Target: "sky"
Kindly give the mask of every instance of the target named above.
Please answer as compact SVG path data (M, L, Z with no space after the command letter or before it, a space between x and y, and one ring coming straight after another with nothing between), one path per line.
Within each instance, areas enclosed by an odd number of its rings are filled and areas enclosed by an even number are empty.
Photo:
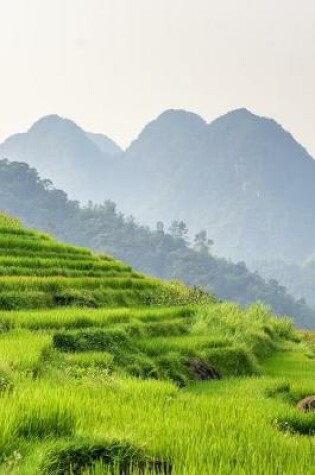
M144 125L168 108L181 108L200 113L208 122L234 108L245 107L258 114L274 118L295 136L315 157L315 0L8 0L0 0L0 141L13 133L24 131L41 116L54 113L72 119L87 130L105 133L124 147L137 136Z

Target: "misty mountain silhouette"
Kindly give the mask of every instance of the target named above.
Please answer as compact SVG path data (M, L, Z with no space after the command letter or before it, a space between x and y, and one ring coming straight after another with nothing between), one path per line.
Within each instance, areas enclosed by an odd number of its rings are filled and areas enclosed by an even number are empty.
M56 116L49 116L40 120L26 133L10 137L0 147L0 158L24 161L36 167L43 177L51 178L57 186L63 188L73 198L85 201L91 199L99 202L109 198L114 200L124 212L132 213L143 223L154 224L158 221L184 220L192 230L206 229L215 242L214 251L227 257L249 261L260 259L264 256L269 259L276 257L291 260L303 258L315 251L315 162L302 146L274 120L258 116L242 108L230 112L208 123L196 114L182 110L168 110L144 127L138 138L123 152L105 136L101 138L87 133L73 122Z
M71 120L65 119L57 115L50 115L40 119L25 133L13 135L6 140L0 147L0 156L13 160L25 162L37 169L41 176L52 180L56 186L66 190L70 195L79 200L92 198L101 200L107 194L102 192L102 175L108 175L112 167L112 155L120 152L120 148L112 141L102 134L89 134ZM89 195L89 190L93 190L92 196ZM100 190L99 196L95 190Z

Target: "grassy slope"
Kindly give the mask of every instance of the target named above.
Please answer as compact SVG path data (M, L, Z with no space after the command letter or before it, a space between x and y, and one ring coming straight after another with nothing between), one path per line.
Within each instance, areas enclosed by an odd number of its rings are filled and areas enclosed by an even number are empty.
M299 414L294 407L295 401L306 394L315 393L314 339L308 333L309 343L298 343L288 321L274 320L265 307L253 306L246 311L233 304L208 302L201 305L154 306L152 296L169 288L155 280L153 289L149 280L150 306L145 307L142 300L131 299L131 306L110 308L103 299L98 301L99 309L85 308L91 301L69 302L83 307L59 308L0 312L0 473L4 475L67 474L65 469L52 469L56 459L65 460L64 451L71 443L80 454L96 453L97 447L115 454L119 448L120 460L141 459L137 451L140 447L147 457L172 462L174 475L232 474L313 474L315 465L314 436L298 435L277 428L276 421L287 422L292 429L315 429L314 418ZM28 243L39 240L42 255L44 242L61 249L63 269L86 270L86 261L94 269L103 267L103 261L80 249L60 247L46 238L20 229L17 223L9 222L0 237L11 235L4 256L6 269L47 269L47 255L35 258L34 246L19 246L17 237ZM18 276L17 295L24 295L26 304L33 295L34 288L50 295L68 288L89 292L100 280L106 293L114 277L69 276L61 278L58 274L33 277L22 270ZM221 381L193 383L194 375L189 368L190 358L198 358L216 367L224 377ZM4 275L0 296L12 291L12 276ZM82 473L99 475L109 472L99 463ZM107 260L121 272L133 272L122 264ZM130 281L147 280L142 276L130 276L127 289L133 291ZM178 303L178 293L167 294L168 301ZM118 286L120 292L127 292L125 284Z
M98 307L107 306L137 306L146 304L152 299L171 298L175 296L184 298L188 291L184 286L176 286L133 272L132 268L106 255L99 256L86 249L58 243L45 234L25 230L18 221L0 213L0 309L8 310L42 308L73 305L78 306Z

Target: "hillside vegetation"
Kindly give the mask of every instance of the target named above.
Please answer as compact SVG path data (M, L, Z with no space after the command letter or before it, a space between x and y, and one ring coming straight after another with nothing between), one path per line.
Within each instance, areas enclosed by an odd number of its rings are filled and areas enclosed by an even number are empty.
M190 291L180 284L170 284L134 274L129 267L108 257L98 257L83 249L57 243L48 236L24 229L18 221L2 215L0 219L0 241L5 243L0 291L1 300L0 321L0 473L4 475L93 475L170 474L175 475L284 473L289 475L312 474L315 461L314 446L315 421L313 416L299 413L294 405L302 397L315 391L313 375L315 370L313 337L311 333L297 335L288 319L275 319L264 306L254 305L245 310L235 304L219 302L201 292ZM21 297L16 310L3 310L5 301L17 302L17 294ZM63 295L72 295L71 299L56 299L56 290Z
M226 260L213 257L206 233L200 232L193 243L189 244L183 223L175 223L170 230L165 229L161 223L153 230L137 224L134 219L122 215L113 203L107 202L100 206L89 205L83 208L73 201L68 200L67 195L59 190L55 190L49 181L41 180L36 171L25 164L2 160L0 164L0 202L3 209L19 217L29 226L50 232L63 241L90 248L101 252L105 251L118 258L133 265L136 269L164 279L179 279L191 286L199 286L223 299L233 300L245 305L258 300L270 306L276 314L293 316L299 327L315 328L315 313L303 302L297 301L286 292L285 288L274 280L265 281L257 274L249 271L243 263L234 264Z

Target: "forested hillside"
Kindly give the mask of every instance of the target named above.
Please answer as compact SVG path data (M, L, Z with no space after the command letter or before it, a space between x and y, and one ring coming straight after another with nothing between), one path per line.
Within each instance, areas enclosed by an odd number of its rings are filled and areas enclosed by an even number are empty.
M215 293L219 298L230 299L245 304L259 300L271 306L276 313L292 315L299 326L315 327L315 314L305 303L296 301L286 292L285 288L273 280L268 282L263 280L258 274L250 272L243 263L235 264L211 255L211 242L204 231L197 233L193 242L189 243L187 229L183 222L174 222L170 229L164 229L163 224L158 222L155 231L137 224L133 218L123 216L112 202L107 202L100 206L91 205L81 208L78 203L69 200L64 192L55 189L50 182L40 179L36 170L24 164L2 160L0 164L0 208L21 218L25 224L51 233L63 241L106 252L133 265L137 269L166 279L180 279L192 286L200 286L207 290Z

